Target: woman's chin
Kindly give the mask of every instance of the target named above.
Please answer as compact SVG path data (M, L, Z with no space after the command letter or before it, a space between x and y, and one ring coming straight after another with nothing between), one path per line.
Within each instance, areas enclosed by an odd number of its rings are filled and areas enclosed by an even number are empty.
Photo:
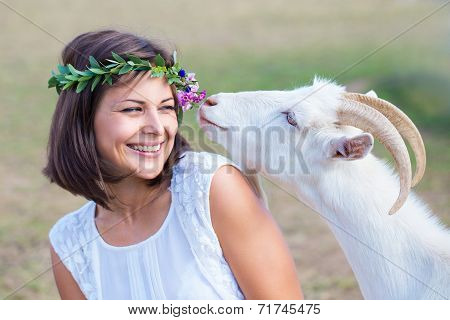
M154 163L148 164L150 163L146 163L144 164L140 164L137 168L136 172L135 177L145 179L153 179L157 177L161 172L163 170L163 166L158 163Z
M134 174L133 177L137 179L147 180L151 180L157 177L161 172L161 170L157 171L158 170L143 170L145 171L141 171Z

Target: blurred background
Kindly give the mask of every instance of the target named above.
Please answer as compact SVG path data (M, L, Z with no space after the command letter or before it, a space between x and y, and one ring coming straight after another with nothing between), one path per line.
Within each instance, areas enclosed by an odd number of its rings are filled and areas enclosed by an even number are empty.
M428 165L424 180L414 189L446 224L450 225L450 71L450 4L424 20L428 14L446 2L405 0L375 1L289 1L285 0L167 1L25 1L8 0L0 2L0 97L0 144L2 148L0 163L1 186L0 195L0 296L15 299L59 299L50 264L48 231L58 218L84 204L87 200L73 195L48 182L40 173L45 161L50 122L57 97L55 90L46 89L51 69L55 70L64 44L79 34L87 31L108 28L130 31L176 45L180 62L190 70L195 71L202 87L212 93L251 90L289 89L310 84L315 75L332 78L352 91L364 93L373 88L379 96L394 103L408 114L422 133L428 153ZM316 214L271 182L263 180L269 198L271 211L283 231L296 262L297 270L306 299L358 299L362 298L353 274L340 248L324 221ZM198 133L187 137L198 150L200 134L192 111L183 121ZM381 147L376 149L379 156L387 156ZM411 30L401 33L418 22ZM397 38L385 46L386 41Z

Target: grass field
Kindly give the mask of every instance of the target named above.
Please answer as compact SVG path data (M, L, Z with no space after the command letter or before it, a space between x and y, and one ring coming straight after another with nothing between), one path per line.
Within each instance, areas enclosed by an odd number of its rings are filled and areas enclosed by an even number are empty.
M450 44L449 7L442 9L393 41L386 43L442 5L443 1L238 1L234 0L220 1L107 1L35 2L10 0L0 6L1 39L0 44L0 142L3 150L0 162L2 181L0 192L1 217L0 224L0 296L16 299L58 299L51 271L47 235L50 228L59 217L81 206L86 200L72 195L47 182L40 172L45 163L45 154L51 116L55 107L56 93L46 88L51 69L55 69L63 45L81 32L110 27L128 30L176 44L182 63L197 73L197 77L209 94L224 91L287 89L308 84L315 74L331 78L355 91L365 92L371 89L401 107L415 122L423 134L428 154L428 166L424 179L415 189L446 224L450 225L450 135ZM357 299L361 296L351 270L333 236L320 217L272 183L264 181L272 213L280 225L295 258L298 273L307 299ZM196 135L188 138L197 146L200 134L191 113L185 123L195 128ZM376 154L387 156L379 147ZM10 296L12 291L28 283Z

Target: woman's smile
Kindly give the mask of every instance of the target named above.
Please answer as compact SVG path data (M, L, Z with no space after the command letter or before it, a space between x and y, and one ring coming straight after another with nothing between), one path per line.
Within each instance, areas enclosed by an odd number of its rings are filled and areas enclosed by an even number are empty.
M128 144L126 145L127 149L131 151L132 153L149 158L155 158L159 156L162 152L164 146L165 148L165 141L162 142L158 144L149 145L139 144Z

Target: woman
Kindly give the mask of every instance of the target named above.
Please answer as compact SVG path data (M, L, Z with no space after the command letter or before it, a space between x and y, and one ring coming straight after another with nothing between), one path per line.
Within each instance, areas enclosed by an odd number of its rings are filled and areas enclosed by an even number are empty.
M51 255L56 284L62 299L303 299L294 263L281 233L271 215L259 201L237 166L225 157L205 152L194 152L178 131L178 123L187 103L179 99L196 85L180 91L180 80L188 79L183 70L154 77L161 69L142 70L126 66L128 56L133 61L168 70L175 66L174 58L165 49L145 38L124 32L107 30L81 34L68 44L62 52L63 66L58 66L63 76L53 76L48 86L56 86L60 94L52 122L48 148L48 163L42 172L53 182L76 195L81 195L90 201L77 210L60 218L50 231ZM104 81L87 81L81 77L93 78L108 68L114 68L123 61L120 70Z

